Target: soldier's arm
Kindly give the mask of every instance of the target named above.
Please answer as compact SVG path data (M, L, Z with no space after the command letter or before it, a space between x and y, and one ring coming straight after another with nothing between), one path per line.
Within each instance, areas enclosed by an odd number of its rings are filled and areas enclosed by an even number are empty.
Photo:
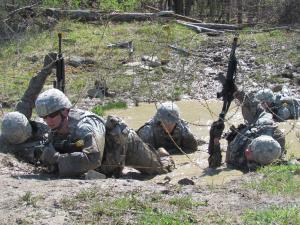
M95 169L101 165L101 163L104 151L105 137L105 128L103 124L92 124L96 121L94 121L90 118L83 122L78 130L77 134L78 138L83 139L84 144L83 148L81 152L75 152L67 154L61 154L58 159L58 163L59 173L62 176L73 176L80 175L90 170Z
M182 150L186 153L191 153L197 151L197 140L193 133L190 130L187 124L184 123L182 124L183 126L182 141L181 146Z
M47 78L51 73L52 67L54 66L56 58L56 54L52 53L45 55L44 63L44 67L33 77L31 79L28 86L23 95L20 102L19 101L16 107L16 110L24 114L27 118L28 119L30 119L32 114L32 110L34 107L35 100L38 95L41 91L45 83Z
M154 139L152 126L150 124L146 124L144 125L139 129L138 129L137 133L138 135L143 141L144 142L155 148L155 143Z

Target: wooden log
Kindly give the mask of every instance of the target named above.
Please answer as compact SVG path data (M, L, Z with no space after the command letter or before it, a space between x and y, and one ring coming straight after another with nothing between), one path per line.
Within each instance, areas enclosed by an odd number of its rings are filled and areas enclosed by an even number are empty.
M197 26L213 29L220 30L218 29L225 30L235 30L242 29L242 27L237 25L229 24L225 24L209 23L189 23L196 26Z
M151 6L145 5L145 7L154 11L158 13L159 14L165 12L169 12L169 15L177 19L179 19L190 22L198 23L202 23L202 21L194 18L189 17L174 13L173 11L160 11L160 10L156 8Z
M46 10L46 14L57 19L68 17L68 18L81 21L98 21L104 19L119 22L142 21L149 20L149 19L153 19L158 16L156 13L108 13L104 13L100 11L88 10L66 10L55 8L49 8L47 9Z
M198 26L188 23L182 21L178 21L176 22L191 29L199 33L204 32L222 33L224 33L224 31L217 30L203 27Z

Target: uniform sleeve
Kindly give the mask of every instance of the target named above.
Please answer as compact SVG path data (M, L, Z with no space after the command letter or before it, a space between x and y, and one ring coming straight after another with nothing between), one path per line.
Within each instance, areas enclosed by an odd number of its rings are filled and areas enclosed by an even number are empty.
M183 127L182 142L181 147L185 153L191 153L197 151L197 142L196 138L192 133L189 128L187 124L183 123Z
M17 103L16 110L20 112L25 115L28 119L30 119L32 114L32 110L34 107L35 100L39 93L40 93L47 78L51 73L51 69L47 67L44 67L38 74L31 78L29 85L21 99L21 101Z
M62 176L75 176L80 175L90 170L95 169L101 165L104 150L105 138L105 128L103 124L90 118L88 118L78 124L78 128L76 132L77 139L84 140L84 145L82 151L73 152L73 153L60 154L58 158L58 162L59 174Z
M156 147L155 146L154 136L152 126L150 124L146 124L140 128L137 132L138 136L143 140L143 142L148 144L152 146L152 147Z

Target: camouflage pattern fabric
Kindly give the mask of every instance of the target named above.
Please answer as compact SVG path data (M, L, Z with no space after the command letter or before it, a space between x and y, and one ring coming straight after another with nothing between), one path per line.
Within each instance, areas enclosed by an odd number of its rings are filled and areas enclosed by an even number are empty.
M33 77L32 77L26 90L22 97L20 102L16 105L16 110L22 113L26 116L28 120L31 118L32 114L32 110L34 107L35 101L38 95L41 91L45 83L47 78L51 73L51 65L55 63L50 59L51 53L47 55L46 56L44 60L44 65L43 69L39 72ZM56 56L52 56L53 58Z
M57 165L60 176L78 176L90 170L95 169L101 165L101 163L104 151L105 139L105 129L104 122L101 118L94 114L89 112L77 109L71 109L69 113L68 120L69 133L66 135L62 135L56 132L51 133L49 136L50 145L54 146L56 153L52 149L47 149L42 153L47 156L41 157L44 159L43 163L51 165L52 164ZM75 143L80 141L83 144L78 146L64 143ZM47 151L54 152L48 155ZM53 155L55 153L55 161Z
M267 110L268 110L268 112L272 113L273 117L276 121L283 121L289 119L298 119L300 114L300 100L292 97L287 97L280 94L278 94L274 96L274 100L271 104ZM237 91L235 94L236 99L241 103L242 103L242 113L244 118L247 123L251 124L254 120L257 113L257 108L259 104L259 102L255 97L255 92L252 92L247 94L242 91Z
M255 123L245 126L241 126L241 128L238 132L234 139L228 143L226 155L226 163L234 166L241 169L255 169L259 166L256 162L248 163L245 157L244 153L247 148L253 139L262 135L267 135L273 137L280 144L282 152L282 158L285 151L285 138L283 133L278 129L276 125L272 119L272 114L262 111L256 119Z
M42 140L44 140L45 136L49 131L47 125L41 122L30 121L32 128L32 135L29 139L24 142L17 145L7 143L7 141L0 135L1 152L14 154L16 157L27 162L31 163L35 163L36 161L33 153L36 145L39 145ZM36 98L42 89L48 76L51 74L51 66L54 62L48 56L52 54L48 54L44 60L44 68L38 73L30 79L29 85L21 99L16 106L16 110L26 116L29 121L32 115L32 111L34 107L34 103Z
M170 154L177 153L182 153L176 146L169 136L164 130L160 124L160 123L152 119L139 129L137 133L141 139L152 147L156 149L162 147L166 149ZM180 119L176 124L176 126L172 133L170 134L172 138L175 142L185 153L189 153L193 152L197 150L197 141L195 137L191 132L186 122Z
M120 118L113 116L108 116L106 123L106 143L105 148L104 159L102 164L98 171L103 173L109 176L113 175L117 177L121 175L122 170L125 165L136 169L140 171L141 173L151 175L166 173L172 171L174 168L174 163L169 156L160 157L159 153L143 142L133 129L128 128L128 127Z

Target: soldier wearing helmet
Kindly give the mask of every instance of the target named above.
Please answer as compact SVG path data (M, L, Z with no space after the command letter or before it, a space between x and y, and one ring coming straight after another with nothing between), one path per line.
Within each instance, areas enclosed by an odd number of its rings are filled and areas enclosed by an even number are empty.
M140 170L143 173L150 174L165 173L173 162L170 160L165 164L166 161L161 161L161 155L153 151L144 143L140 140L134 131L128 128L126 124L116 117L109 117L106 122L100 117L90 112L73 108L68 98L60 91L56 89L49 89L39 95L35 102L37 114L44 119L51 131L49 138L49 142L45 147L41 155L41 161L46 164L56 166L60 176L79 176L91 170L96 170L107 175L120 175L125 164Z
M269 164L278 159L283 157L285 153L285 139L284 135L277 127L270 113L266 112L262 109L260 109L261 111L255 119L252 124L246 124L237 128L231 128L232 133L227 136L228 145L226 155L226 163L228 164L244 170L251 170L255 169L259 166L265 165Z
M4 115L1 128L0 142L1 146L1 152L7 153L11 153L21 159L31 163L35 163L34 152L35 146L40 145L40 142L43 141L49 130L46 124L39 122L31 121L32 110L34 107L34 103L37 96L40 92L47 78L51 73L53 67L55 63L56 56L54 53L50 53L45 56L44 61L44 66L38 74L31 78L29 85L21 99L18 103L16 107L17 112L11 112Z
M183 153L181 152L189 153L193 152L197 150L197 141L195 137L191 132L186 122L180 119L180 115L178 106L172 102L165 102L160 104L154 117L137 131L138 134L144 142L156 149L160 148L164 148L170 153Z
M274 120L280 122L289 119L298 119L300 112L300 100L286 95L285 93L274 94L271 89L266 88L257 92L252 92L247 94L242 91L237 91L235 94L236 99L242 104L242 110L243 116L247 123L251 123L255 117L257 113L257 109L261 107L262 108L273 115Z

